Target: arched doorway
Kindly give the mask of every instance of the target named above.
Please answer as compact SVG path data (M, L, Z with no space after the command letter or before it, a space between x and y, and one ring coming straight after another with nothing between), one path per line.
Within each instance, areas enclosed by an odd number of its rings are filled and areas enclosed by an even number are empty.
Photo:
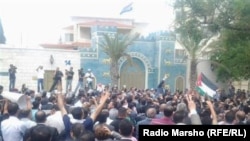
M176 79L175 84L175 91L178 90L184 92L184 78L182 76L178 76Z
M128 89L132 87L136 87L140 89L145 89L145 67L142 61L136 58L132 58L133 62L132 64L127 61L124 62L121 67L120 72L120 86L121 88L125 84Z

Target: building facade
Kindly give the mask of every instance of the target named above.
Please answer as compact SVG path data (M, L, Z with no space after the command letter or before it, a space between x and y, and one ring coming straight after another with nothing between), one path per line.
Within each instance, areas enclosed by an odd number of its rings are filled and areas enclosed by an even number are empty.
M75 74L73 80L73 89L76 85L78 80L77 70L83 68L85 72L89 69L91 69L95 76L94 86L100 83L106 85L111 83L110 74L110 58L104 53L98 43L103 40L103 34L108 34L112 36L117 33L124 34L136 32L142 34L147 25L144 23L137 23L131 19L116 19L106 18L84 17L72 17L72 24L64 28L63 33L58 43L54 44L49 43L41 44L41 48L16 48L5 46L1 46L0 51L0 85L3 85L6 91L8 88L9 81L8 74L8 69L10 64L17 66L17 77L16 88L20 88L24 83L31 89L36 90L37 85L36 68L40 65L44 66L45 72L45 90L49 89L53 81L52 76L56 67L60 67L63 72L70 67L74 68ZM147 36L141 36L129 46L127 52L132 57L133 63L131 64L124 58L119 59L119 72L120 76L119 83L120 88L124 86L128 88L135 86L140 89L156 88L165 75L168 76L165 82L167 88L173 92L177 90L183 91L190 86L188 83L190 70L188 70L190 64L186 57L185 50L176 41L174 33L162 31L148 34ZM213 83L222 88L227 88L226 84L217 82L215 73L210 68L211 64L207 58L202 59L206 61L201 61L197 66L198 73L204 73ZM249 81L238 83L234 83L236 88L249 90L250 85ZM65 81L63 81L63 86L65 85Z
M176 46L175 35L169 32L158 32L156 33L152 33L146 36L142 36L136 40L133 44L129 46L127 52L131 55L133 62L132 66L124 57L119 60L119 70L120 74L119 87L126 85L127 88L134 86L140 89L155 88L165 75L167 75L166 86L172 91L179 90L183 91L185 89L186 81L186 63L184 59L185 53L184 49ZM111 83L109 67L110 60L102 50L98 43L103 39L103 34L108 34L111 36L116 33L125 34L133 32L142 33L146 26L144 23L137 23L130 19L116 19L98 18L76 17L72 17L73 24L64 29L64 34L61 39L61 45L70 45L72 46L67 48L77 50L80 52L81 61L81 66L84 70L91 69L95 76L96 77L95 84L101 83L105 85ZM51 48L53 45L42 45L45 47Z
M37 91L37 72L36 70L40 65L43 66L45 72L44 77L44 88L47 92L52 85L53 81L54 72L58 66L64 74L66 68L68 71L70 67L73 67L76 73L73 79L73 88L77 85L78 79L77 71L80 67L80 54L77 50L54 49L48 49L26 48L15 48L7 46L0 46L0 85L4 86L4 90L8 92L9 86L9 80L8 71L10 64L12 64L17 67L15 88L21 90L22 85L25 84L29 89ZM62 80L62 84L64 91L66 86L65 75Z

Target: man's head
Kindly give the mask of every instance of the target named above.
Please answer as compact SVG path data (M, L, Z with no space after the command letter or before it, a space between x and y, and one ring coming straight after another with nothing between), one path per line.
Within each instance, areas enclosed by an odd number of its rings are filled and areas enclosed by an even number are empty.
M83 133L85 130L81 123L76 123L72 125L71 128L71 136L76 139L80 138L80 137Z
M175 123L182 123L184 120L186 116L186 115L185 111L181 110L180 111L176 111L173 115L173 119Z
M147 117L150 118L155 118L156 114L156 109L154 108L149 108L147 111Z
M47 126L40 126L38 125L31 129L30 141L50 141L52 137L50 130Z
M97 119L99 122L100 123L106 123L107 119L109 116L109 111L105 109L104 110L103 109L99 115L98 115Z
M17 117L22 118L29 118L31 114L30 115L30 110L20 110L19 112L19 116Z
M84 116L83 109L80 107L76 107L72 109L71 113L74 119L81 120Z
M119 107L118 114L119 118L126 118L127 116L127 109L123 107L121 107L120 109Z
M163 113L164 111L164 116L169 117L171 117L173 115L174 109L173 107L168 105L164 110Z
M95 138L96 136L97 140L106 140L110 138L110 136L109 132L112 132L110 131L109 130L106 125L102 124L97 124L99 125L95 126L94 132L95 134Z
M177 109L175 110L180 111L187 111L188 110L186 104L184 103L180 103L177 105Z
M109 112L109 118L113 120L115 120L117 118L118 114L118 110L114 108L115 109L110 109Z
M119 126L119 130L121 135L125 137L130 137L132 135L133 131L133 129L134 129L132 124L128 119L124 119L120 121Z
M237 111L236 114L236 119L238 122L242 122L246 119L246 115L244 111Z
M35 115L36 122L39 123L45 123L46 121L46 113L44 111L40 110L41 111L37 111Z
M167 106L167 104L161 104L159 110L161 112L165 111L164 110Z
M8 104L8 111L9 115L14 116L16 116L19 110L19 107L17 103L11 102L9 103Z
M234 122L235 118L235 112L231 110L229 112L228 110L225 114L225 120L226 122L231 124L232 123Z

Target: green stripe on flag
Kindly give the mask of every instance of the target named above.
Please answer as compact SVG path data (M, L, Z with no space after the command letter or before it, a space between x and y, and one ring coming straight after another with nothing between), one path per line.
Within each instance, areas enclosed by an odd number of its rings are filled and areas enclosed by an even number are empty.
M197 79L197 83L196 90L201 96L208 96L212 98L216 93L217 86L212 83L202 72Z
M201 88L197 86L195 89L196 89L196 90L201 96L205 96L206 94Z

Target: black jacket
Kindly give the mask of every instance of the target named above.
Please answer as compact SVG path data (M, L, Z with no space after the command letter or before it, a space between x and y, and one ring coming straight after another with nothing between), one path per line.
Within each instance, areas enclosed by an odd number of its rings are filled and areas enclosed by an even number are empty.
M31 133L32 129L33 129L38 126L44 126L48 127L52 136L52 137L51 141L59 141L59 134L56 128L48 126L44 124L37 124L36 126L29 128L31 129L26 130L26 131L23 137L23 141L28 141L31 136Z

